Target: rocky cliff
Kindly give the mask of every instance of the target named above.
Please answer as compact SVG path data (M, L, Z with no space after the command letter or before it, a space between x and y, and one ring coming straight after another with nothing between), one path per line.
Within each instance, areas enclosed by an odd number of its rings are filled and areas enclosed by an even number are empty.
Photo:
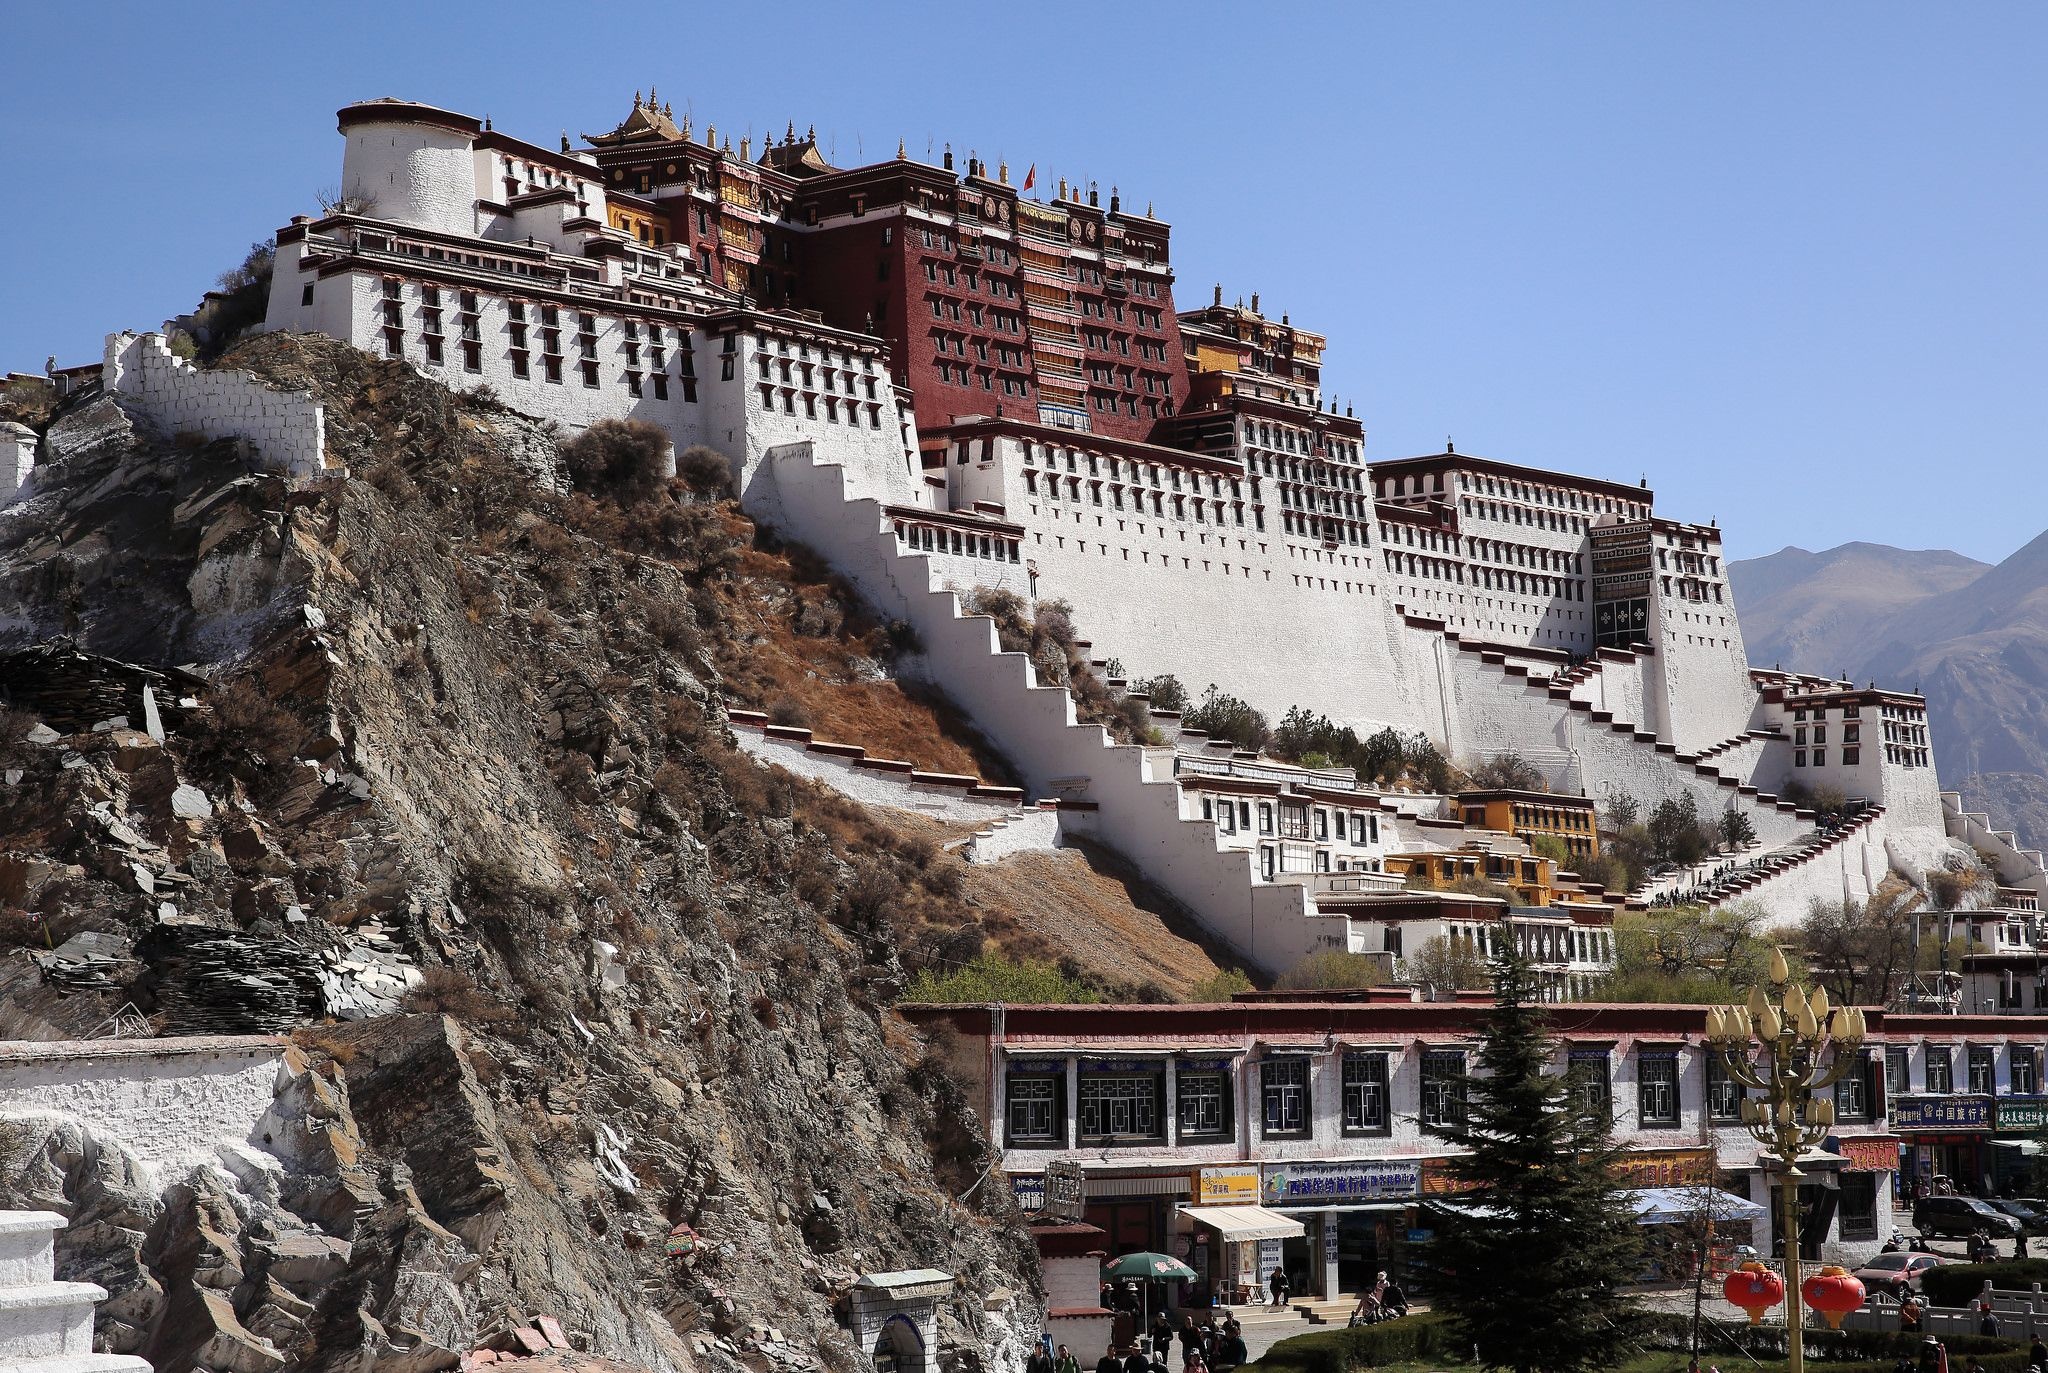
M299 1122L261 1166L205 1168L151 1192L121 1144L60 1122L0 1131L0 1205L49 1205L70 1215L61 1262L115 1289L101 1335L175 1373L191 1367L444 1368L483 1344L522 1353L543 1313L585 1350L654 1368L860 1367L834 1312L858 1271L935 1266L960 1279L940 1325L947 1362L964 1369L1013 1362L1036 1313L1036 1267L968 1104L887 1009L917 957L1007 935L932 841L756 765L731 745L723 702L839 673L965 757L979 742L893 681L888 634L798 556L762 546L706 468L695 481L571 491L554 434L493 404L320 339L266 337L226 359L325 401L334 475L293 483L243 447L142 431L108 399L73 400L50 421L31 497L0 516L0 1035L41 1040L121 1032L290 1031L297 1038L278 1113Z

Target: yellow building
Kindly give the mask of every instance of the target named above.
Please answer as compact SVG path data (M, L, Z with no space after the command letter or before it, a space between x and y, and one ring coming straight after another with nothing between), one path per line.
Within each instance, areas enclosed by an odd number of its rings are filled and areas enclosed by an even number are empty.
M1598 843L1594 803L1590 798L1519 790L1501 789L1460 793L1458 800L1463 824L1511 834L1529 843L1538 835L1550 835L1563 841L1569 853L1576 859L1598 854Z
M1494 853L1477 847L1466 847L1459 850L1390 854L1384 858L1384 871L1408 879L1411 886L1426 884L1431 889L1444 889L1461 880L1478 879L1492 882L1513 892L1515 905L1549 907L1557 894L1555 868L1550 860L1532 856Z
M624 232L643 244L654 247L665 246L669 240L666 218L652 203L614 190L607 196L607 221L610 228Z

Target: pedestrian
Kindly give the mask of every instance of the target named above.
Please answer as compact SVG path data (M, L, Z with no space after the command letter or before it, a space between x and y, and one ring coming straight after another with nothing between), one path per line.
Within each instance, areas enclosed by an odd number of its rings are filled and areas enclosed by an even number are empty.
M1055 1373L1053 1356L1050 1351L1048 1338L1042 1335L1034 1345L1025 1363L1025 1373Z
M1209 1373L1208 1367L1203 1357L1198 1344L1188 1344L1184 1348L1183 1373Z
M1133 1343L1127 1347L1123 1363L1123 1373L1149 1373L1154 1366L1153 1362L1147 1358L1137 1343Z
M1284 1267L1276 1266L1269 1276L1268 1285L1271 1296L1270 1306L1276 1308L1283 1307L1286 1303L1288 1291L1288 1281Z
M1182 1344L1184 1362L1189 1354L1199 1350L1200 1340L1200 1331L1194 1320L1191 1316L1184 1319L1179 1330L1179 1336Z
M1124 1373L1124 1362L1113 1345L1105 1347L1105 1352L1096 1364L1094 1373Z
M1239 1325L1233 1319L1227 1325L1219 1346L1219 1354L1216 1364L1216 1373L1226 1373L1242 1366L1248 1360L1248 1350Z
M1996 1313L1989 1299L1979 1302L1980 1318L1978 1330L1981 1335L1988 1337L1997 1337L1999 1333L1999 1325Z
M1926 1337L1920 1349L1918 1364L1918 1373L1949 1373L1948 1361L1946 1348L1932 1335Z
M1921 1298L1917 1295L1909 1293L1900 1304L1900 1328L1902 1332L1916 1332L1921 1329L1922 1303Z
M1166 1311L1162 1310L1155 1314L1149 1333L1151 1351L1157 1356L1163 1357L1170 1351L1173 1335L1172 1319Z
M1080 1364L1068 1345L1063 1343L1057 1346L1057 1353L1054 1362L1054 1373L1080 1373Z
M2030 1341L2028 1357L2031 1364L2048 1369L2048 1342L2044 1342L2040 1335L2036 1334Z

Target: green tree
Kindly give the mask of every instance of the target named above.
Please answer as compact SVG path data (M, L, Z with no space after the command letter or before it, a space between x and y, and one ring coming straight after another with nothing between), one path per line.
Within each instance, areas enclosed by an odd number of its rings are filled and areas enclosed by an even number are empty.
M1619 1288L1637 1273L1641 1244L1635 1219L1612 1182L1619 1153L1611 1137L1611 1116L1604 1100L1572 1100L1563 1077L1545 1071L1555 1052L1532 964L1507 940L1493 966L1496 1003L1484 1020L1477 1072L1462 1079L1464 1107L1425 1129L1463 1152L1450 1163L1451 1176L1475 1189L1464 1205L1435 1208L1436 1237L1431 1256L1434 1300L1483 1367L1529 1373L1566 1373L1619 1367L1626 1359L1628 1303Z
M1488 984L1489 966L1485 956L1468 943L1461 941L1455 943L1440 935L1426 941L1402 960L1405 980L1427 987L1434 996L1443 997L1455 991L1480 988Z
M1363 781L1386 783L1398 777L1406 762L1406 746L1400 734L1391 727L1386 727L1364 740L1356 759L1350 761Z
M1135 683L1132 691L1148 695L1153 709L1169 712L1185 711L1190 700L1187 690L1177 677L1171 674L1163 674Z
M1366 954L1331 949L1307 955L1282 974L1273 985L1281 990L1352 990L1374 987L1385 981L1386 969L1382 960Z
M1243 700L1222 691L1212 683L1197 706L1183 712L1183 727L1203 732L1214 738L1230 741L1243 749L1256 751L1263 748L1271 735L1266 716Z
M1549 791L1547 781L1542 771L1515 751L1509 750L1495 755L1470 772L1470 777L1475 786L1490 789L1508 789L1528 791Z
M1604 999L1672 1004L1724 1003L1737 999L1738 990L1761 981L1773 947L1767 936L1771 914L1758 903L1740 902L1714 909L1694 906L1662 907L1643 912L1624 912L1615 917L1616 966L1599 995Z
M1756 841L1756 832L1749 816L1731 804L1725 808L1717 827L1718 837L1724 848L1731 850L1743 849Z
M1640 804L1632 795L1617 792L1608 798L1606 805L1607 817L1611 826L1616 830L1636 824L1640 818Z

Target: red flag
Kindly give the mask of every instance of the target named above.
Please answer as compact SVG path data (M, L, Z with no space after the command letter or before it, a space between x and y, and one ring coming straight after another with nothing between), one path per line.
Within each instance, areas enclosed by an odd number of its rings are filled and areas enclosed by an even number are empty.
M1032 189L1035 182L1035 163L1030 166L1022 185L1021 190L1027 192Z

